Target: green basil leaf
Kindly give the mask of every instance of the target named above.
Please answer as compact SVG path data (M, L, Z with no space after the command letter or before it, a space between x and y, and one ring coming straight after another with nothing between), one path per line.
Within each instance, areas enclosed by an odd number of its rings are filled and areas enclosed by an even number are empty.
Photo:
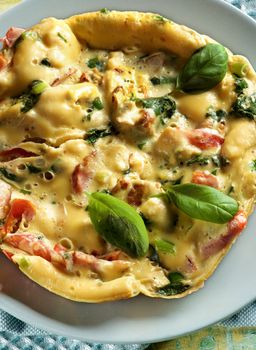
M160 239L156 239L154 243L155 243L156 250L165 254L170 254L174 255L176 252L176 248L174 243L166 240Z
M222 81L227 71L228 63L228 56L226 51L224 47L220 44L210 43L195 52L190 58L179 75L177 82L177 87L185 92L192 93L197 92L201 92L209 90L215 86Z
M91 220L97 232L108 242L122 250L132 257L142 257L147 254L149 246L148 234L144 223L141 217L134 208L125 202L105 193L97 192L91 194L87 194L89 199L88 211Z
M210 222L221 224L225 223L231 220L238 211L238 205L237 201L218 190L209 186L188 183L188 184L175 185L171 187L166 190L166 194L176 207L191 217L197 219Z

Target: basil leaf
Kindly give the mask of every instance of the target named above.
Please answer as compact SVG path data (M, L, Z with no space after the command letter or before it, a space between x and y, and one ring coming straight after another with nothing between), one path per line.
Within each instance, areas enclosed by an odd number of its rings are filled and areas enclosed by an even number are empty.
M209 90L215 86L222 81L227 71L228 63L228 56L226 51L224 47L220 44L210 43L195 52L190 58L179 75L177 81L177 87L185 92L191 93L196 92L201 92Z
M170 201L173 202L176 207L191 217L195 219L221 224L225 223L231 220L238 211L238 203L232 198L228 196L222 192L213 188L209 186L193 184L189 183L189 184L174 185L166 190L166 193Z
M108 194L99 192L96 192L91 194L87 194L89 199L88 211L91 220L97 232L108 242L122 250L132 257L142 257L147 254L149 246L148 234L144 223L142 219L135 209L125 202L118 199Z

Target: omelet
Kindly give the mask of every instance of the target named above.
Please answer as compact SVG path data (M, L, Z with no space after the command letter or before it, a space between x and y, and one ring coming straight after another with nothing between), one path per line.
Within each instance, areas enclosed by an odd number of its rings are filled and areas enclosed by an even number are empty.
M149 297L172 299L183 297L201 288L245 227L255 201L256 167L256 74L246 58L232 53L214 40L157 14L134 12L102 11L82 14L63 20L48 18L29 29L10 28L2 39L3 45L0 56L0 218L1 250L26 276L51 292L75 301L94 303L130 298L141 293Z

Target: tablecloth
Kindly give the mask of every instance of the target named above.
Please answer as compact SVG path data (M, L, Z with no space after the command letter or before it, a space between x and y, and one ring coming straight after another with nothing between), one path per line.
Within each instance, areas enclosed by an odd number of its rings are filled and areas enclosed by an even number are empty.
M127 345L101 344L96 343L92 344L78 340L47 333L43 330L33 327L0 310L0 350L99 350L143 350L149 346L148 350L256 350L256 300L229 319L222 322L214 326L180 338L165 342L148 345L141 345L137 344ZM256 20L256 0L225 0L249 15ZM0 12L19 2L21 0L0 0Z

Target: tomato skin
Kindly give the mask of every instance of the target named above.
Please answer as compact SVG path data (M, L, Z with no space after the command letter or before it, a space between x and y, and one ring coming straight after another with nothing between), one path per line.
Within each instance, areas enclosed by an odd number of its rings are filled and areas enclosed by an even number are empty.
M196 184L205 185L218 189L219 187L219 185L218 178L210 173L209 171L195 171L192 176L192 180L191 182Z
M29 201L25 199L23 199L17 198L12 201L10 205L10 209L8 214L6 220L4 227L5 233L13 232L17 231L19 224L23 218L26 222L30 222L33 218L36 212L34 205Z
M93 176L93 168L92 163L95 158L96 154L96 151L94 151L84 158L83 163L76 165L76 166L71 176L71 183L73 192L77 194L81 194L87 187L89 183Z
M228 233L234 236L239 235L246 226L247 224L247 219L245 214L243 210L239 210L235 216L233 218L228 224Z
M207 128L204 128L200 129L196 129L192 131L187 133L187 136L190 143L195 146L201 149L201 150L205 150L211 148L215 148L221 146L224 142L224 138L220 135L214 130Z

